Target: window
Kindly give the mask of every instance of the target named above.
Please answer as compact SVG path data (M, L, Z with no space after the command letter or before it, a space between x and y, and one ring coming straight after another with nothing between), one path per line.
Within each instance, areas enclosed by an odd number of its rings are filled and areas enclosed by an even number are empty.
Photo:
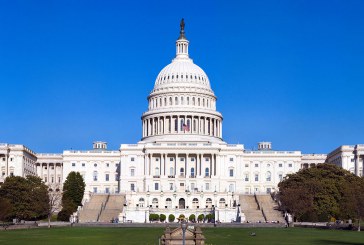
M220 208L224 208L225 206L225 199L224 198L220 198L219 202L219 206Z
M159 190L159 183L154 183L155 190Z
M229 169L229 176L232 177L234 176L234 169L230 168L232 169Z
M212 199L211 198L207 198L206 200L206 204L207 208L211 208L212 206Z
M136 169L132 168L130 170L130 176L135 176L135 170Z
M230 162L233 162L235 160L232 158L230 158Z
M268 171L266 174L266 181L270 182L271 180L271 172Z
M72 163L72 167L75 167L76 165L76 163Z
M205 161L208 162L209 160L209 158L205 158Z
M209 177L209 168L205 168L205 177Z
M85 163L82 163L82 167L85 167Z
M255 180L256 182L259 181L259 175L257 174L255 174Z
M255 167L259 167L259 163L258 165L256 162Z
M158 204L158 199L157 198L153 198L152 201L153 206L155 206L155 208Z
M93 187L93 192L96 193L97 193L97 187Z
M109 193L109 187L106 187L105 189L105 193Z
M180 161L184 161L184 158L180 158Z
M279 174L278 177L281 182L283 179L283 175L281 174Z
M205 189L206 191L210 190L210 183L205 183Z
M47 181L47 177L45 175L44 180L46 183Z
M135 191L135 184L133 183L132 182L130 186L131 190L131 191Z
M193 198L192 202L192 206L194 209L198 208L199 204L199 202L197 198Z
M94 171L93 174L93 180L96 181L97 181L97 175L98 175L97 171Z
M195 158L191 158L191 161L194 162L195 160Z
M292 163L290 163L289 162L288 167L292 167Z
M233 192L234 190L234 184L229 184L229 192Z
M195 175L195 169L193 168L191 168L191 177L194 177Z
M106 174L105 177L105 181L109 181L109 174Z
M170 158L170 161L174 161L174 158Z
M180 175L184 175L184 168L180 168Z
M2 172L2 176L5 176L5 172Z
M245 167L249 167L249 164L245 164Z
M157 166L155 169L155 175L158 176L160 175L159 168Z
M246 173L245 172L244 179L246 182L249 181L249 175L250 174Z
M172 208L172 202L171 198L167 198L166 200L166 204L167 208Z
M284 165L281 163L279 163L279 167L282 167Z
M173 188L173 183L169 183L169 190L171 190L172 192Z
M139 201L139 207L144 207L144 202L145 202L144 198L140 198Z
M159 160L159 158L156 158L157 163Z
M51 179L51 183L54 183L54 177L52 175Z
M174 168L172 167L170 167L170 176L173 176L174 174Z
M109 163L106 163L106 167L109 167Z
M97 164L95 162L94 167L97 167Z

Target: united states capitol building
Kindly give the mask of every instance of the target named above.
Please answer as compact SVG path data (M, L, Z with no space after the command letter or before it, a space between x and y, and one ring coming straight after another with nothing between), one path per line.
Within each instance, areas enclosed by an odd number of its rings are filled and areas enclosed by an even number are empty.
M256 150L246 150L243 144L229 144L223 140L223 114L217 110L217 100L207 75L189 56L189 42L185 35L183 21L179 36L176 42L176 54L172 62L162 69L155 80L154 87L148 97L148 108L142 115L142 138L137 144L122 144L118 150L107 150L107 142L95 141L91 150L65 150L60 154L37 153L23 145L0 143L0 183L8 176L38 175L48 184L51 191L62 191L62 184L71 171L79 171L87 184L84 198L85 208L94 197L103 195L122 196L123 201L119 202L120 208L118 216L122 219L137 222L146 222L148 213L158 213L184 215L215 212L215 217L222 222L230 222L235 219L238 212L243 221L248 219L244 198L255 194L275 192L280 181L287 175L320 163L333 163L361 176L363 171L364 145L343 145L328 154L304 154L300 151L275 151L271 142L259 142Z

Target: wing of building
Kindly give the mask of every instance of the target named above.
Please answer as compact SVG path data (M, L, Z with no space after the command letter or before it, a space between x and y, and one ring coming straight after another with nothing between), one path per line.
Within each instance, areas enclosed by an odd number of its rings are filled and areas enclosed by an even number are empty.
M215 212L218 220L226 223L236 218L239 204L243 207L249 195L261 193L270 193L277 190L277 185L286 175L326 161L337 164L359 175L363 174L363 145L353 146L343 146L329 154L328 159L326 154L303 154L299 151L275 151L270 142L259 142L257 150L246 150L242 144L228 144L223 139L223 116L217 109L217 100L207 75L189 56L189 42L182 27L176 43L176 54L172 62L162 69L155 80L154 87L148 97L148 110L142 114L142 139L136 144L121 144L120 149L112 151L108 150L106 142L94 142L92 150L66 150L61 154L36 154L23 145L0 144L0 168L2 172L0 182L10 175L39 175L54 190L61 190L63 181L72 170L80 172L86 183L85 202L89 201L92 196L102 193L123 195L124 204L120 216L125 220L143 222L147 220L146 214L151 212L178 215L184 215ZM244 210L240 211L244 219Z

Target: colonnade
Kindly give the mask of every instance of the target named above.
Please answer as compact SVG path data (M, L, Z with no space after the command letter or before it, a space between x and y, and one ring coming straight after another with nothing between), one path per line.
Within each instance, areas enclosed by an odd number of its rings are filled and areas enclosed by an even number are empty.
M37 170L38 176L40 176L46 184L48 184L51 188L51 185L61 185L62 183L63 178L62 163L37 163Z
M143 126L143 137L158 135L171 134L193 134L213 136L222 138L222 124L221 119L210 117L199 116L177 115L171 115L169 116L162 116L149 118L142 120Z
M187 178L206 177L211 178L212 176L216 176L217 172L217 161L216 154L172 154L163 153L159 154L147 154L144 159L145 159L144 166L144 175L157 177L163 176L167 176L170 178L180 177ZM183 172L176 168L180 166L181 161L177 162L179 158L184 158L183 164ZM204 168L202 163L205 157L209 159L208 167ZM173 158L173 162L169 161L167 164L167 160ZM194 169L193 174L191 171L192 167ZM158 172L154 171L158 167ZM171 168L173 168L173 172L171 173ZM205 170L208 168L208 171ZM192 158L194 159L192 162ZM206 164L203 165L206 166Z

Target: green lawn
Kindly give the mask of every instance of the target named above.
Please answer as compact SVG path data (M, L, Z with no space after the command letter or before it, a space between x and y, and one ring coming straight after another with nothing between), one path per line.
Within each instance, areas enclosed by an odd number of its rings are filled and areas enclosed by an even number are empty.
M71 228L56 228L48 229L44 228L38 229L20 230L0 231L0 244L43 245L41 244L57 245L88 244L86 245L113 244L121 244L125 245L132 244L158 244L158 238L163 232L164 228L89 228L77 227ZM223 245L234 244L280 244L278 245L291 244L297 245L302 244L322 244L345 245L364 244L364 232L346 231L322 230L299 228L292 228L288 229L282 228L204 228L203 233L207 239L205 244L219 244ZM255 232L257 236L250 236L250 232Z

